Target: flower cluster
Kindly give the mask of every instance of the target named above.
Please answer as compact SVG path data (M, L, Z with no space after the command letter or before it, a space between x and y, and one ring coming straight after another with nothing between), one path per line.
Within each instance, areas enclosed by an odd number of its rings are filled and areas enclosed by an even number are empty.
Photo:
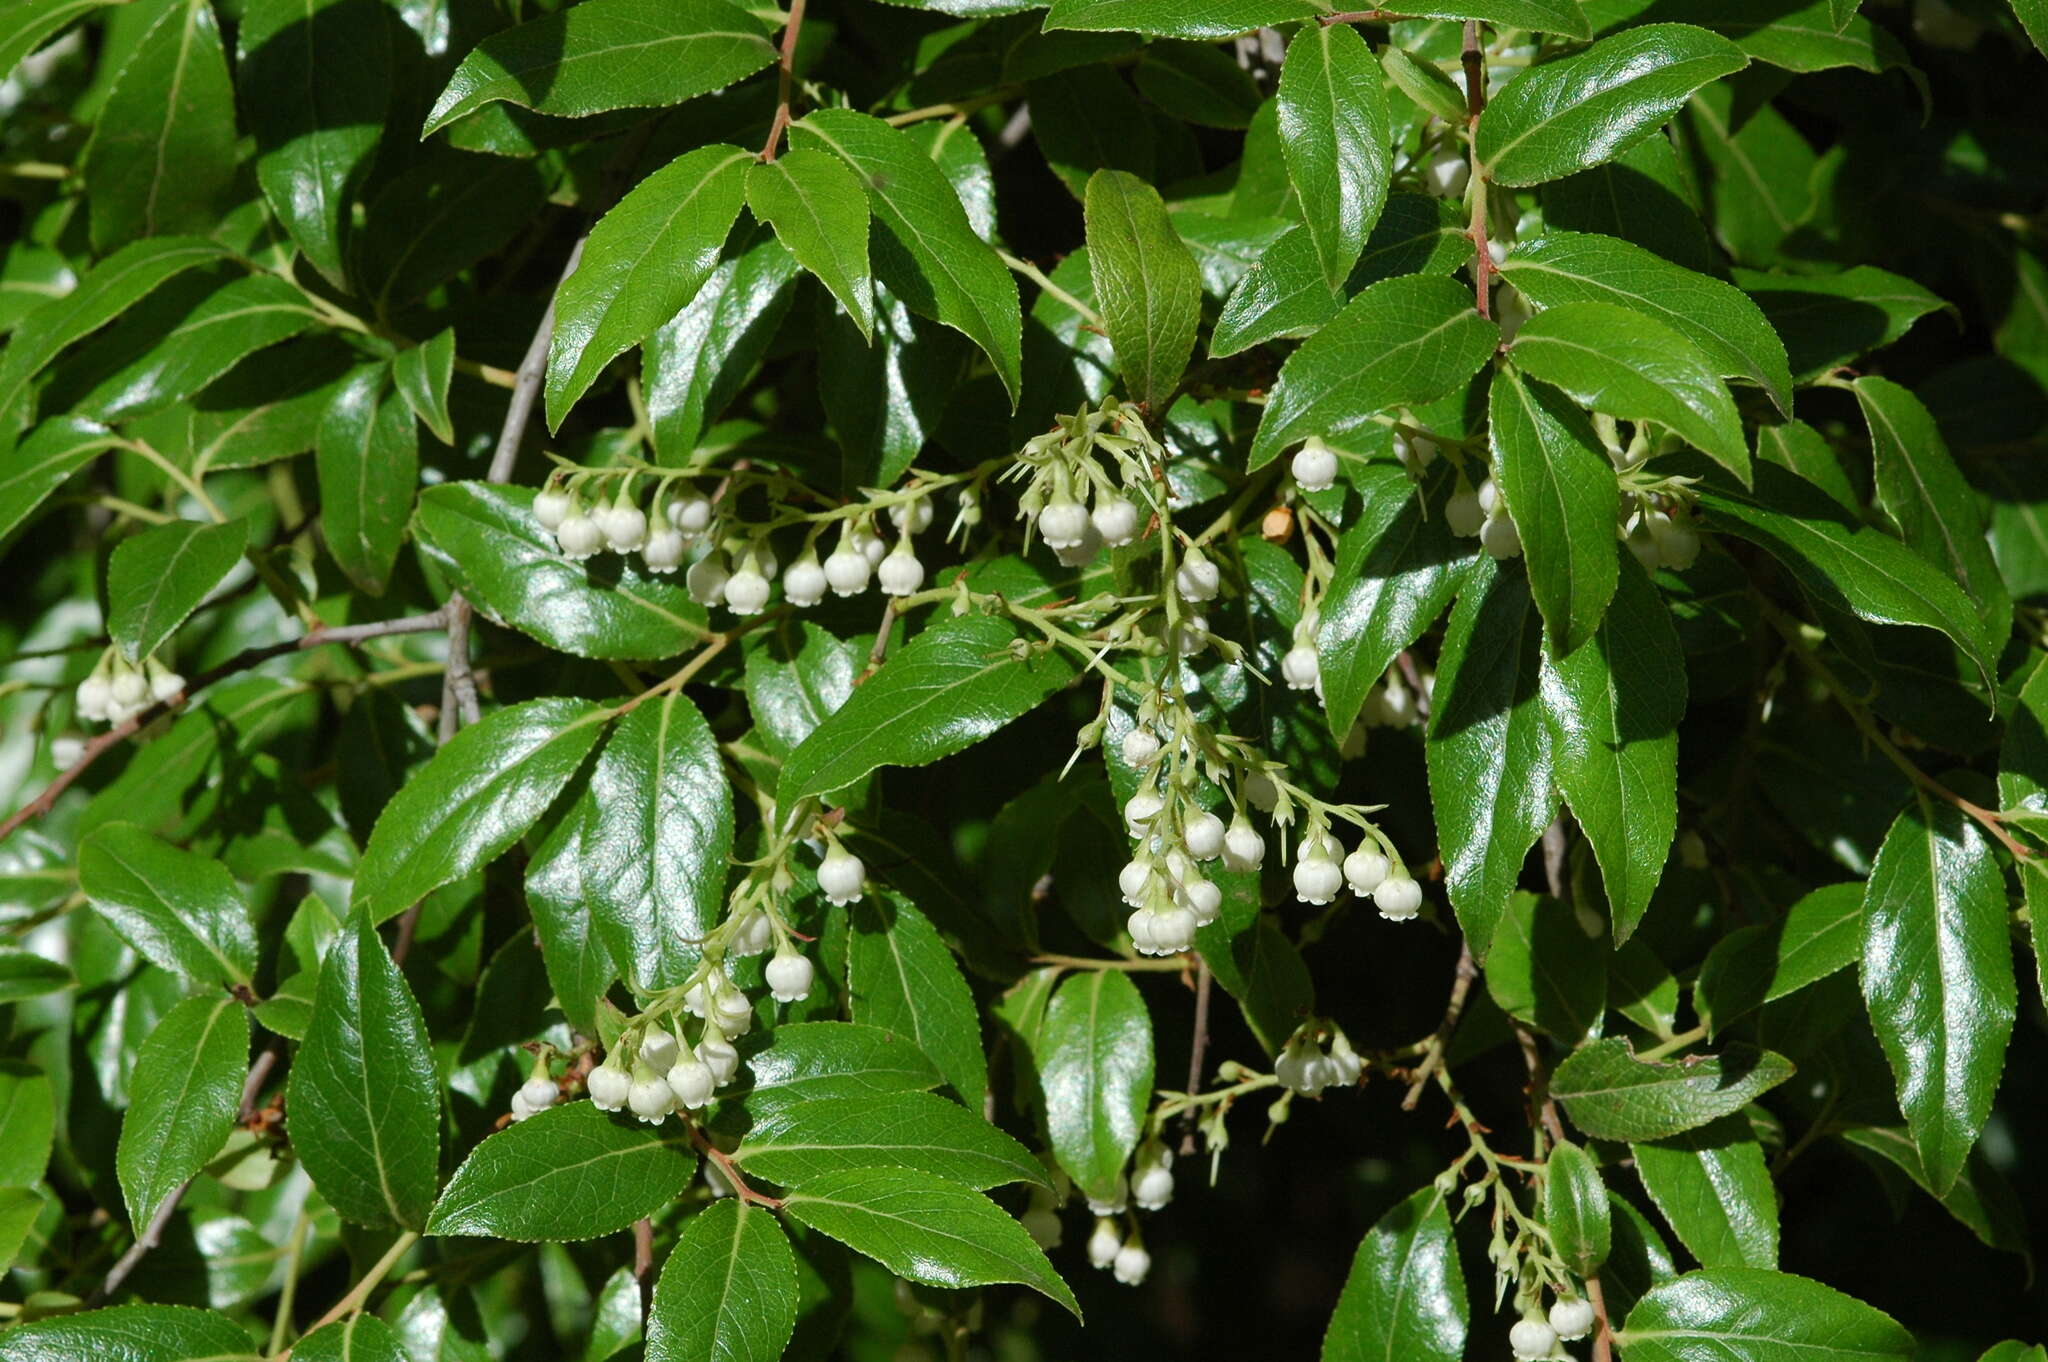
M158 661L153 655L144 659L140 667L128 661L117 647L107 648L92 672L75 689L76 712L81 719L119 725L141 713L153 703L169 701L185 689L185 678Z
M1574 1341L1585 1338L1592 1330L1596 1321L1596 1313L1589 1301L1577 1296L1559 1295L1544 1315L1531 1305L1528 1313L1511 1327L1509 1334L1510 1348L1516 1358L1526 1362L1553 1356L1559 1341Z
M560 1086L550 1074L547 1055L544 1051L537 1059L529 1077L515 1093L510 1103L510 1118L514 1123L523 1121L557 1103L561 1097Z
M1303 1097L1318 1097L1327 1087L1355 1087L1364 1071L1364 1062L1341 1030L1330 1025L1327 1050L1318 1040L1322 1025L1312 1024L1302 1028L1290 1039L1275 1063L1274 1075L1282 1087Z
M1158 449L1136 409L1109 398L1098 408L1058 419L1053 429L1027 441L1006 477L1029 480L1019 499L1019 514L1047 547L1052 549L1063 566L1075 567L1090 563L1104 547L1121 548L1136 542L1148 518L1126 489L1146 487L1150 479L1149 459Z

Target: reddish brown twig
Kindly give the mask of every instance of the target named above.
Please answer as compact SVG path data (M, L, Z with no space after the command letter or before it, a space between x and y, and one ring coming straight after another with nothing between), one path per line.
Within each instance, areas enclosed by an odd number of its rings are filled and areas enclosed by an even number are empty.
M763 163L775 160L785 129L790 125L794 75L794 59L805 11L805 0L792 0L780 46L778 64L778 105L765 143L759 158Z

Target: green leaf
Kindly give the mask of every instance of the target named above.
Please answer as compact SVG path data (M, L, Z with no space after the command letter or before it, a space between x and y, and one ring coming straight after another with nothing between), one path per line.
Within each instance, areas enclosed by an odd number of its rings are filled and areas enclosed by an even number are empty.
M1694 1272L1652 1288L1634 1306L1616 1340L1629 1362L1778 1362L1794 1355L1808 1362L1868 1362L1872 1359L1911 1358L1916 1350L1912 1336L1888 1316L1825 1285L1803 1277L1751 1268L1715 1268Z
M1770 104L1737 103L1735 86L1720 82L1698 91L1677 126L1714 233L1737 260L1759 263L1780 259L1819 206L1814 184L1819 168L1817 155L1801 133ZM1795 377L1800 373L1795 337L1773 318L1791 353ZM1738 271L1736 282L1748 289Z
M854 644L839 639L815 623L805 620L795 641L783 635L770 645L750 652L745 663L744 689L756 729L783 755L801 745L818 726L850 699L866 657Z
M1658 319L1688 338L1713 362L1721 376L1743 378L1765 389L1781 412L1791 412L1792 381L1785 347L1756 303L1733 285L1672 263L1631 242L1589 233L1553 231L1517 245L1500 266L1501 274L1539 308L1579 301L1606 301Z
M1517 568L1497 568L1489 562L1473 571L1446 626L1427 740L1428 776L1449 897L1474 955L1483 960L1518 881L1527 852L1551 820L1558 803L1553 784L1553 723L1547 718L1539 688L1541 621L1531 602L1525 575Z
M747 1131L733 1156L747 1172L784 1186L801 1186L812 1179L857 1168L886 1166L910 1168L980 1189L1018 1181L1049 1185L1043 1166L1015 1139L957 1103L922 1092L898 1092L879 1097L820 1099L784 1106L767 1113Z
M1489 102L1474 131L1476 151L1491 180L1502 185L1525 186L1559 178L1609 161L1668 122L1695 90L1743 68L1750 60L1735 44L1707 30L1683 24L1645 24L1601 40L1579 54L1529 69L1513 80Z
M2048 0L2012 0L2012 7L2016 16L2038 50L2048 54ZM1847 0L1834 0L1839 6Z
M685 985L701 954L695 945L716 924L725 901L727 866L733 842L732 802L715 737L690 698L677 691L641 705L617 725L599 757L584 792L566 816L581 821L577 849L584 904L608 957L621 965L637 988L648 991Z
M0 1185L23 1186L39 1182L44 1178L52 1147L55 1128L55 1096L50 1078L16 1060L0 1061Z
M588 563L568 561L530 513L534 489L464 481L427 488L419 495L413 528L422 551L489 618L525 633L551 648L583 657L634 660L666 658L684 651L705 636L705 612L673 577L646 572L634 556L618 555Z
M400 351L392 361L392 373L396 389L413 412L444 444L455 444L455 431L448 403L456 350L455 328L448 327L421 344Z
M1557 898L1516 891L1490 941L1484 976L1489 995L1505 1013L1572 1046L1598 1032L1606 1005L1607 978L1602 940L1587 937L1572 907Z
M107 1362L190 1362L194 1359L219 1359L223 1362L237 1362L257 1356L247 1330L221 1314L189 1307L163 1305L126 1305L40 1319L15 1325L0 1334L0 1362L78 1362L83 1358L97 1358Z
M1351 472L1362 503L1358 516L1343 528L1332 576L1322 602L1317 644L1325 707L1332 734L1349 733L1371 688L1378 683L1399 652L1417 640L1462 589L1476 560L1446 530L1440 506L1429 507L1424 496L1413 495L1407 474L1393 465L1375 462ZM1441 472L1423 484L1439 491L1447 479Z
M1163 413L1192 353L1201 309L1201 280L1193 256L1178 235L1158 193L1149 184L1120 170L1099 170L1086 182L1085 207L1087 245L1097 300L1128 393L1149 408Z
M1088 1196L1112 1200L1117 1181L1138 1143L1153 1084L1152 1026L1142 995L1123 971L1099 970L1077 974L1064 981L1052 999L1034 1049L1051 1148L1061 1164Z
M1881 377L1867 376L1854 380L1853 388L1871 434L1877 502L1907 542L1972 596L1984 623L1987 653L2000 652L2012 625L2012 604L1986 538L1977 494L1951 457L1934 418L1912 391Z
M1333 439L1367 424L1372 416L1394 405L1425 403L1446 395L1475 374L1493 353L1499 338L1497 327L1477 314L1470 290L1447 278L1403 275L1367 287L1287 359L1270 394L1248 457L1248 470L1261 468L1286 448L1314 434Z
M157 650L240 562L248 538L248 521L234 520L219 524L180 520L147 529L117 544L108 565L109 632L129 660L138 664Z
M0 947L0 1006L69 989L77 986L71 970L59 961L48 959L22 947ZM8 1180L0 1179L0 1186L10 1185Z
M547 809L600 738L609 712L590 702L566 697L531 700L496 712L458 733L385 807L367 843L354 881L351 904L376 924L394 917L435 889L480 869L517 840Z
M1864 900L1862 982L1870 1019L1896 1078L1900 1104L1933 1190L1940 1196L1954 1185L1985 1122L2001 1074L2017 1008L2004 882L1986 837L1958 809L1918 792L1888 832L1871 867Z
M1792 905L1781 920L1734 930L1717 942L1701 966L1694 990L1694 1004L1712 1035L1763 1004L1788 995L1856 962L1861 956L1864 886L1858 881L1814 889Z
M81 394L67 394L67 405L78 415L110 422L155 411L201 391L251 353L295 336L319 318L304 294L284 280L257 274L208 289L205 277L192 282L206 291L194 300L197 289L171 288L139 304L110 333L80 355L79 367L91 377L91 387Z
M758 1117L771 1111L820 1100L845 1097L870 1098L893 1092L930 1090L944 1081L932 1062L907 1036L872 1026L835 1022L783 1023L770 1031L766 1048L747 1055L740 1078L722 1093Z
M1664 424L1748 483L1751 459L1733 398L1709 358L1681 333L1645 315L1608 302L1572 302L1544 309L1522 326L1510 351L1514 361L1531 375L1559 387L1588 409L1632 420L1651 420Z
M1682 173L1671 137L1660 134L1648 137L1608 163L1541 186L1540 194L1547 227L1597 233L1632 242L1693 271L1715 272L1723 268L1716 248L1712 245L1689 180Z
M1322 1343L1321 1362L1456 1362L1463 1357L1467 1331L1466 1288L1453 1235L1453 1226L1441 1193L1433 1186L1424 1186L1384 1215L1360 1242Z
M45 1193L35 1188L13 1187L0 1187L0 1271L9 1271L15 1265L24 1244L47 1203Z
M438 1174L440 1108L434 1055L418 1005L376 933L371 918L359 908L330 947L323 962L308 1031L292 1063L287 1094L294 1149L318 1189L346 1221L369 1226L423 1229L435 1198Z
M1551 1090L1575 1125L1592 1138L1637 1141L1668 1138L1736 1111L1792 1075L1792 1065L1780 1055L1753 1047L1732 1045L1718 1055L1694 1055L1678 1061L1648 1062L1637 1059L1626 1040L1610 1038L1589 1043L1568 1056L1553 1072Z
M1002 379L1014 407L1021 390L1021 313L1015 281L992 249L974 233L958 194L931 156L913 138L875 118L846 109L819 109L793 125L789 131L795 146L819 146L839 156L863 179L879 233L871 242L876 275L911 310L957 330L981 348Z
M10 31L0 38L0 72L12 73L20 62L78 19L119 0L24 0L9 9Z
M2037 659L2019 682L2015 706L2009 711L1998 762L1999 807L2006 810L2027 809L2039 810L2048 806L2048 661Z
M485 1139L465 1159L435 1203L425 1231L433 1236L467 1235L525 1242L585 1240L617 1232L671 1204L689 1184L698 1165L688 1130L680 1120L652 1126L601 1111L591 1102L579 1101L548 1108Z
M245 901L226 868L217 861L179 848L130 823L107 823L92 830L79 845L79 886L96 911L147 960L193 980L248 985L257 966L256 934Z
M1133 78L1139 93L1169 116L1198 125L1236 130L1247 129L1263 98L1257 83L1232 55L1215 45L1161 40L1143 47Z
M647 1362L774 1362L785 1353L798 1315L799 1294L796 1261L785 1235L774 1216L736 1199L719 1201L687 1221L658 1281L648 1317Z
M1935 1198L1958 1222L1969 1228L1986 1245L2027 1256L2030 1252L2027 1230L2019 1202L2009 1185L1979 1151L1973 1153L1964 1170L1946 1194ZM1874 1165L1877 1159L1905 1174L1916 1186L1935 1196L1909 1132L1899 1127L1856 1127L1840 1131L1837 1137Z
M1054 0L1044 21L1045 30L1128 31L1159 37L1190 39L1211 39L1227 37L1265 27L1317 18L1323 11L1311 0L1221 0L1195 9L1166 0Z
M907 1169L882 1168L850 1171L817 1179L785 1198L784 1214L872 1258L897 1275L924 1285L951 1288L1007 1283L1029 1285L1080 1316L1074 1297L1021 1225L975 1190Z
M556 321L546 380L548 426L552 432L615 356L642 341L690 302L718 264L721 250L746 199L750 153L722 142L687 152L639 183L593 227L575 271L562 282L556 300Z
M880 766L923 766L977 743L1035 707L1074 678L1077 668L1062 651L1039 652L1022 642L1015 626L996 617L973 615L942 620L927 627L887 662L791 754L781 774L779 797L785 803L842 790Z
M250 1024L246 1008L232 996L222 994L186 999L164 1015L141 1046L130 1083L128 1111L122 1119L117 1154L118 1176L131 1224L140 1234L167 1196L211 1161L233 1129L248 1063Z
M791 255L830 289L864 337L873 337L874 306L868 247L870 215L861 180L843 162L821 151L798 147L772 162L749 167L745 184L746 201L754 216L770 224Z
M1401 13L1436 19L1475 19L1498 26L1530 29L1590 40L1593 30L1576 0L1457 0L1453 3L1442 3L1438 0L1424 0L1419 4L1404 5Z
M854 496L860 488L889 486L901 478L938 431L947 404L956 392L969 356L966 345L939 325L914 315L886 286L874 286L877 324L873 338L865 338L843 312L821 317L818 345L819 396L841 451L836 488L845 495Z
M893 894L871 893L850 913L852 931L848 943L848 989L853 1020L910 1038L969 1106L980 1108L987 1089L987 1066L974 999L952 954L926 917L904 898Z
M83 276L72 291L37 308L22 321L0 358L0 438L7 438L34 413L31 381L66 347L118 317L170 279L199 266L215 263L227 257L225 248L195 237L159 237L133 243L111 254Z
M1803 383L1834 367L1892 343L1904 335L1918 318L1948 306L1939 297L1910 279L1868 266L1862 265L1835 274L1795 275L1735 269L1734 282L1755 300L1785 344L1794 380Z
M121 446L125 440L101 424L74 416L59 416L42 423L7 458L4 466L0 466L0 549L5 547L13 535L71 475L108 449ZM0 352L0 368L15 349Z
M213 230L235 174L235 98L217 22L208 0L148 0L149 24L123 62L96 116L82 166L94 245L101 253L142 237Z
M1467 116L1467 101L1463 90L1435 63L1426 61L1401 47L1390 43L1381 53L1380 64L1386 77L1424 112L1453 123Z
M1348 278L1384 206L1391 169L1391 129L1381 70L1366 42L1350 24L1305 24L1289 43L1277 94L1279 126L1288 174L1304 214L1305 225L1329 287L1339 287Z
M488 103L503 100L550 116L581 117L622 108L662 107L717 90L759 70L774 60L775 50L757 19L727 0L588 0L506 30L484 40L465 57L425 121L422 138Z
M407 1362L407 1356L391 1326L372 1314L355 1314L314 1331L293 1345L291 1356L299 1362Z
M1542 1193L1542 1214L1553 1246L1562 1262L1574 1275L1584 1279L1597 1273L1609 1256L1612 1237L1607 1190L1596 1162L1582 1147L1563 1141L1553 1148L1545 1164Z
M392 53L388 26L360 0L254 0L243 8L238 38L241 106L257 142L256 178L272 211L307 260L332 286L345 287L344 265L353 201L375 158L391 94Z
M419 477L417 434L412 408L405 402L382 396L385 375L380 367L364 367L336 392L321 420L316 439L316 467L321 498L323 537L333 558L359 589L370 595L382 595L404 541Z
M1552 387L1526 382L1515 368L1506 365L1494 376L1489 397L1489 432L1493 474L1520 535L1532 595L1548 629L1553 653L1570 655L1594 635L1616 588L1615 513L1618 491L1613 465L1590 421Z
M1543 709L1551 725L1555 779L1596 854L1617 942L1629 939L1647 909L1667 860L1677 824L1677 729L1685 710L1687 676L1679 639L1660 594L1634 561L1621 562L1616 596L1591 644L1563 658L1541 657Z
M1778 1260L1778 1204L1761 1146L1747 1116L1736 1112L1672 1138L1632 1144L1631 1153L1648 1194L1684 1246L1703 1267L1775 1268Z
M1860 524L1826 494L1788 470L1764 462L1755 468L1756 488L1754 494L1713 480L1699 485L1699 504L1710 528L1738 535L1770 551L1816 599L1875 623L1914 625L1942 631L1971 658L1988 686L1996 673L1995 659L1987 649L1973 604L1951 580L1896 538Z
M760 360L790 304L799 267L786 248L769 233L759 232L735 246L686 307L645 341L642 385L658 463L668 466L682 466L696 450L700 437L740 388Z

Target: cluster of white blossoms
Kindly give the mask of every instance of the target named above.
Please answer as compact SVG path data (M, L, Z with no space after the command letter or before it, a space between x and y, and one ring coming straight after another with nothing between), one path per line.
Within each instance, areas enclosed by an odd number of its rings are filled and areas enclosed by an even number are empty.
M631 468L554 474L532 502L536 523L552 534L565 557L579 562L605 550L638 554L646 570L663 575L685 568L685 588L697 603L750 617L768 608L779 572L783 601L799 609L817 605L829 592L842 598L860 594L876 583L890 597L910 596L924 587L928 570L916 554L914 537L931 527L935 514L933 497L914 492L877 494L874 500L811 515L782 517L773 525L749 526L732 520L690 481L672 473L646 473L654 485L650 511L642 510L635 484L643 470ZM769 530L785 523L809 527L796 559L784 568L771 543ZM955 528L978 522L978 504L973 487L963 487ZM830 553L820 559L818 543L835 522L840 530ZM885 518L894 532L893 545L879 529ZM616 491L606 491L616 475Z
M1483 549L1497 561L1521 556L1522 546L1520 535L1498 486L1492 476L1486 476L1475 489L1460 472L1455 490L1445 503L1445 526L1458 537L1477 537Z
M1700 537L1688 510L1674 499L1667 508L1648 500L1625 517L1622 523L1625 543L1631 552L1645 567L1653 571L1663 567L1677 572L1690 568L1697 559L1701 546Z
M1558 1295L1545 1316L1532 1308L1528 1314L1511 1327L1509 1335L1510 1348L1517 1359L1528 1362L1553 1356L1559 1341L1574 1341L1585 1338L1592 1330L1596 1321L1596 1313L1589 1301L1577 1296Z
M1137 410L1111 398L1100 407L1057 419L1054 429L1028 440L1005 476L1030 480L1019 498L1019 512L1028 529L1052 551L1064 567L1079 567L1093 561L1103 548L1122 548L1138 540L1150 516L1124 489L1145 484L1144 455L1156 447L1144 430Z
M1088 1261L1096 1268L1111 1270L1117 1282L1130 1286L1140 1285L1149 1273L1151 1259L1134 1224L1127 1236L1113 1217L1098 1217L1087 1244Z
M75 689L75 707L79 719L120 725L144 711L153 703L168 701L184 690L186 679L150 655L139 667L128 661L116 647L107 648L92 672Z
M1423 897L1420 885L1391 857L1391 848L1373 828L1365 841L1348 853L1327 826L1313 821L1298 845L1292 880L1299 902L1317 906L1328 904L1347 886L1360 899L1371 898L1383 918L1392 921L1409 921L1418 915Z
M1274 1065L1274 1075L1282 1087L1303 1097L1318 1097L1327 1088L1356 1086L1364 1070L1364 1063L1342 1031L1331 1026L1327 1049L1318 1040L1319 1026L1313 1024L1301 1028L1287 1043Z
M530 1076L515 1093L510 1103L510 1117L513 1122L520 1122L556 1104L561 1098L560 1086L550 1075L546 1051L537 1058Z

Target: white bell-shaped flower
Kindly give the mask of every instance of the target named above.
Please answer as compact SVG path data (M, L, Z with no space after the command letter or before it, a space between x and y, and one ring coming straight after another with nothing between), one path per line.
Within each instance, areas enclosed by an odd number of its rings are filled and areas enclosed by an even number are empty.
M828 902L836 906L844 906L861 901L865 879L865 865L859 857L847 851L835 840L829 846L817 872L818 885Z
M1297 484L1305 491L1319 491L1334 485L1339 467L1337 455L1320 437L1311 436L1296 453L1291 461L1290 470Z
M925 574L924 566L915 554L911 539L906 535L899 538L876 570L881 590L888 596L901 598L916 593L923 585Z
M811 961L800 953L785 949L770 960L765 970L765 979L776 1002L789 1003L800 1001L807 997L811 987L814 973Z

